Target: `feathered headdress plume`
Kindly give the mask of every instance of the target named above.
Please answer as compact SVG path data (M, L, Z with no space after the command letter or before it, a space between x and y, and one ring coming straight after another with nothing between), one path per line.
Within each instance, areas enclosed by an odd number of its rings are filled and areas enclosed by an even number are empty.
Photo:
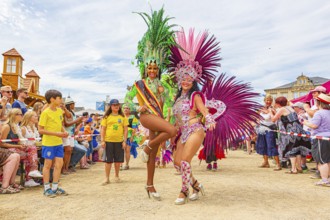
M168 58L170 54L170 46L175 45L174 36L174 30L171 29L176 26L175 24L169 25L168 22L173 18L168 16L164 17L164 9L162 8L158 11L153 11L151 8L151 16L143 12L137 12L144 20L148 27L147 31L139 42L138 45L138 52L136 57L138 64L140 70L141 78L145 78L145 67L152 62L157 63L160 69L160 73L165 69L168 63L169 63ZM160 75L159 73L159 79Z
M216 38L212 35L210 38L207 31L200 33L195 37L194 33L194 29L190 29L187 37L183 29L179 32L177 32L175 40L178 46L172 46L171 49L170 63L168 67L170 72L174 72L179 86L181 81L186 74L190 76L195 80L202 85L205 85L207 81L212 81L215 77L214 72L216 72L216 68L220 66L220 61L221 59L219 55L220 51L219 42L216 42Z

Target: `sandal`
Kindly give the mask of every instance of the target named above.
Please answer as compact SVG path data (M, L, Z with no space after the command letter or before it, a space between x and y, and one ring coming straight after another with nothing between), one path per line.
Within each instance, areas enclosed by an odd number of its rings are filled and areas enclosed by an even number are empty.
M274 168L274 171L279 171L283 169L279 166L276 166L276 168Z
M24 190L24 187L15 183L11 185L12 188L20 190Z
M79 168L81 169L88 169L90 168L86 165L84 165Z
M260 168L270 168L270 165L268 164L262 164L262 165L258 167Z
M0 194L11 194L18 193L21 191L19 189L11 188L13 187L9 186L6 188L0 188Z
M289 174L298 174L298 172L294 172L291 170L284 173Z

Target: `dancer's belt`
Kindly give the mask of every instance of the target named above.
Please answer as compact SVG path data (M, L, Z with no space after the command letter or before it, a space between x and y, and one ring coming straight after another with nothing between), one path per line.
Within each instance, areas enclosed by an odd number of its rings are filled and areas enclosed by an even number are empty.
M134 83L137 89L138 93L140 97L150 110L156 115L163 118L163 115L161 106L159 102L156 97L148 86L145 82L144 80L140 80Z

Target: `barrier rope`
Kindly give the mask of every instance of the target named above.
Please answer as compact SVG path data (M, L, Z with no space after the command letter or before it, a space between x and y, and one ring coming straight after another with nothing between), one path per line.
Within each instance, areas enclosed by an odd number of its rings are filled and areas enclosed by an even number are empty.
M41 138L20 138L22 139L16 138L18 139L4 139L0 140L0 143L17 142L22 141L40 141L43 139ZM81 135L69 136L67 137L78 138L82 138L92 136L98 136L101 134L91 134L89 135Z
M305 134L290 132L283 131L277 130L272 130L272 132L276 132L278 133L285 134L293 136L304 137L313 139L324 140L330 141L330 137L318 136L309 135Z

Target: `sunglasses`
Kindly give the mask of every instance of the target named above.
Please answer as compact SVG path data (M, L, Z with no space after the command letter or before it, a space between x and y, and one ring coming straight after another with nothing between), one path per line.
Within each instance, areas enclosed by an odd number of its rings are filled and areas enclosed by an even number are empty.
M13 93L13 91L4 91L2 92L9 93Z
M18 115L22 116L24 114L15 114Z
M28 92L24 92L22 93L28 94Z

